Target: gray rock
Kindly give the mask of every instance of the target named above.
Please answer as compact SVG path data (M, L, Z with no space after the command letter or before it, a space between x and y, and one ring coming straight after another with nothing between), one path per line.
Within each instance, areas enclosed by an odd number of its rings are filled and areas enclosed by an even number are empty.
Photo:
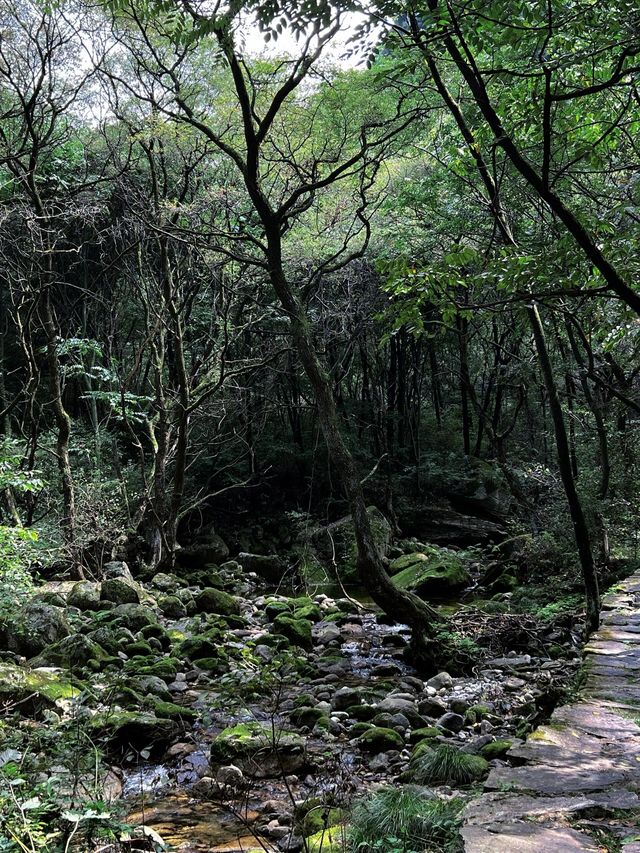
M104 601L110 601L116 604L140 604L140 594L136 584L123 577L113 577L103 581L101 589L101 599Z
M392 694L380 702L377 707L380 711L391 715L399 713L413 712L417 712L417 706L414 699Z
M245 552L238 553L238 561L246 572L253 572L257 575L265 580L272 582L279 582L286 567L286 563L277 555L264 555Z
M123 626L134 632L139 631L148 626L158 624L156 616L153 610L149 607L140 604L130 603L125 603L117 606L113 611L114 614L119 620Z
M241 769L235 765L231 764L220 767L216 773L215 779L218 784L224 786L237 788L242 786L246 780Z
M172 574L160 572L155 574L151 580L150 585L163 592L170 593L176 592L182 585L182 584L179 578Z
M136 690L143 694L150 694L162 697L167 697L169 690L167 683L162 679L157 676L149 675L143 675L131 680L131 686Z
M441 672L429 679L426 683L427 686L432 687L437 690L444 688L451 688L453 685L453 678L448 672Z
M123 578L129 581L133 581L133 577L127 563L123 561L111 561L103 565L103 577L107 579L116 578Z
M459 714L451 712L447 712L440 717L437 721L437 725L442 728L454 732L460 732L464 726L464 718Z
M333 642L338 642L342 640L341 632L338 626L333 623L319 623L313 632L315 641L317 645L323 646Z
M334 692L331 701L331 709L334 711L346 710L348 707L361 704L361 693L358 689L344 686Z
M507 657L500 657L491 659L486 661L485 664L487 667L500 668L509 668L516 669L529 667L531 664L531 655L519 655L521 656Z
M439 717L447 712L447 707L441 700L434 698L427 698L419 701L418 708L419 713L428 717Z
M598 853L602 848L597 845L586 835L564 827L547 827L534 824L520 823L500 825L499 833L493 825L489 828L474 826L463 827L461 832L465 845L465 853L561 853Z
M70 635L70 628L63 609L43 603L31 602L24 606L20 614L14 631L9 632L7 639L7 648L16 651L28 657L32 657L43 651L46 647L63 639Z
M226 560L229 555L229 548L222 538L214 530L209 530L200 535L189 545L179 548L176 554L176 560L180 566L187 568L203 568L207 565L218 564Z

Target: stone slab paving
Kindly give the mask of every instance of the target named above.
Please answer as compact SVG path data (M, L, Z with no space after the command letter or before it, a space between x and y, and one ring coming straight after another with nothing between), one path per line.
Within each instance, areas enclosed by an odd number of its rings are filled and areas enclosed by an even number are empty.
M619 839L621 853L640 853L640 724L640 660L640 573L636 573L603 599L601 629L591 637L584 651L585 680L579 699L555 710L549 722L507 753L514 766L494 766L485 784L485 793L464 809L462 834L465 853L568 853L572 851L607 851L596 829Z

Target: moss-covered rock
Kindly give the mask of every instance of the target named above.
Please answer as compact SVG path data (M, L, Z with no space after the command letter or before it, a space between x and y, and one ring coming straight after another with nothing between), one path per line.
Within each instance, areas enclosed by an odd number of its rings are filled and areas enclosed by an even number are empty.
M499 759L504 758L509 750L513 745L511 740L505 739L499 739L486 744L479 751L481 756L488 761L495 759Z
M109 655L116 656L119 652L124 651L127 646L135 641L134 636L129 629L123 626L113 625L104 625L88 633L87 637L104 649Z
M152 648L149 643L143 640L137 640L126 646L126 652L130 657L137 656L147 657L148 656L153 656L154 653Z
M257 644L262 645L279 650L287 649L291 646L291 642L287 637L280 633L271 633L269 634L261 635L256 642Z
M437 746L435 739L428 738L422 740L415 745L412 751L410 760L412 764L416 762L423 757L432 753Z
M324 804L315 804L298 820L298 824L301 834L307 838L322 832L330 827L335 827L342 823L344 819L344 812L338 808L333 808Z
M302 769L307 763L304 738L296 734L278 730L273 734L271 724L252 721L245 723L240 723L224 730L216 737L211 747L211 761L214 766L232 763L241 768L245 773L260 778L267 778L296 772Z
M293 710L290 714L290 721L296 726L305 727L312 729L318 720L325 716L325 712L321 709L316 707L301 707Z
M149 606L132 603L125 603L119 605L113 610L112 614L115 620L121 625L134 632L141 631L151 625L157 625L158 621L155 612Z
M264 611L266 616L269 621L273 621L278 615L285 614L292 614L292 608L290 602L276 600L265 602Z
M71 670L84 667L92 660L99 662L107 658L108 654L102 647L85 635L76 634L65 638L57 643L47 647L32 663L36 665L46 665L64 667Z
M373 728L372 724L367 722L357 722L351 726L351 727L348 731L348 735L349 739L353 740L359 737L372 728Z
M412 730L409 737L410 744L415 745L427 740L432 741L442 734L438 727L428 726Z
M322 615L319 606L312 602L311 602L295 607L293 614L295 619L305 619L314 623L321 621Z
M219 652L222 647L222 636L218 630L201 635L196 635L187 638L179 644L176 650L177 655L181 657L185 657L192 661L204 658L217 657Z
M341 853L345 848L345 829L341 826L333 826L319 832L306 838L306 848L309 853Z
M490 715L490 709L485 705L477 704L469 707L465 712L465 722L468 724L474 724L486 718L489 713Z
M147 660L146 665L141 666L139 661L132 660L127 663L127 669L136 671L140 675L154 675L168 682L174 681L180 666L180 662L172 657L166 657L149 664Z
M193 661L193 665L211 675L219 675L227 672L229 668L228 657L224 650L220 650L217 656L213 657L198 658Z
M385 727L371 726L356 740L358 746L365 751L375 754L392 750L401 750L404 746L404 740L395 730Z
M46 707L52 707L61 701L71 699L78 696L80 692L70 681L59 674L37 668L31 669L5 661L0 661L0 703L9 702L21 702L21 712L26 713Z
M169 619L181 619L187 617L187 607L177 596L171 595L162 595L158 600L158 605L163 615Z
M101 598L101 589L100 584L88 581L79 581L73 586L68 595L67 600L67 606L76 607L81 611L94 610L98 609Z
M116 748L125 751L134 750L136 755L143 749L148 749L151 755L156 756L163 753L170 744L176 740L180 733L180 727L176 719L160 718L150 713L129 711L115 712L111 711L98 714L92 718L91 726L98 736L103 737L111 748Z
M311 625L307 620L281 614L274 619L273 626L273 632L285 636L291 643L304 649L310 650L312 647L312 638Z
M153 707L156 716L162 719L171 719L178 720L193 721L198 718L198 713L190 708L175 704L176 703L165 701L155 701Z
M234 597L228 593L213 587L207 587L194 597L197 611L201 613L210 613L222 615L240 615L240 610L239 605Z
M116 605L127 604L139 604L141 599L139 586L135 582L130 581L123 577L113 577L103 581L101 587L101 600L114 602Z
M463 589L471 583L471 577L462 560L456 552L435 546L429 546L425 551L401 556L390 564L390 572L396 585L402 589L415 592L422 597L445 598Z

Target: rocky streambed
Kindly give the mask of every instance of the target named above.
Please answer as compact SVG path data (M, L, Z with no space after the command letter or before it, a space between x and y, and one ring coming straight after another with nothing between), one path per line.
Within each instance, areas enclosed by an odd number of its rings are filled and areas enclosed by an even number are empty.
M179 577L160 573L141 586L121 561L106 565L103 583L51 584L21 612L0 663L0 699L20 717L0 756L0 766L15 765L69 790L72 805L85 793L108 803L138 829L139 845L160 849L163 843L181 851L300 850L329 849L329 831L337 851L344 822L353 800L381 785L399 782L423 786L426 796L469 798L473 789L534 724L548 715L579 664L570 633L539 629L523 617L505 613L487 614L468 603L453 616L463 658L476 660L470 674L456 675L459 664L425 679L412 668L407 652L409 636L405 626L392 626L351 599L319 595L293 597L264 592L259 578L234 561ZM76 729L85 747L92 743L104 755L99 774L64 760L52 767L50 756L27 747L29 727L47 727L65 736ZM462 769L457 780L438 767L453 749Z

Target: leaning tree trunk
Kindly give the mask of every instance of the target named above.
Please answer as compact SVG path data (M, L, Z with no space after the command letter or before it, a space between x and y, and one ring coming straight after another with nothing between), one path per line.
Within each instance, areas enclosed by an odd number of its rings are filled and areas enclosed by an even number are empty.
M353 457L344 440L328 374L321 362L314 345L311 326L303 305L294 293L284 273L281 261L280 235L274 228L269 236L271 283L290 321L293 343L314 393L319 419L329 454L347 498L353 522L357 547L357 564L360 581L375 602L396 622L409 624L412 630L414 653L419 663L424 667L434 666L439 653L433 641L434 627L441 619L437 611L416 596L397 587L387 573L373 535L362 486Z

